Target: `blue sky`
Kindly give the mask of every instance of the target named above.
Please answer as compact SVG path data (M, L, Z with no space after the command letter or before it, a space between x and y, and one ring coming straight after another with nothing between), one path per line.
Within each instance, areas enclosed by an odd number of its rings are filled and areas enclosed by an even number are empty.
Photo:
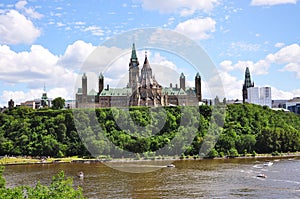
M215 0L200 0L196 1L184 0L137 0L115 1L93 0L86 1L78 0L67 1L63 0L48 1L44 0L12 1L4 0L0 4L0 106L6 106L8 101L11 97L16 103L41 97L45 83L49 98L61 96L67 99L74 99L74 92L77 79L82 73L81 68L86 59L97 47L102 46L107 40L134 29L151 28L161 28L175 31L198 43L204 50L214 63L220 75L227 99L242 99L241 92L245 68L249 66L252 79L257 86L272 86L272 99L289 99L300 95L300 33L300 6L297 0L252 0L237 1ZM188 85L193 86L194 71L183 61L167 53L161 51L149 49L148 56L151 64L165 65L179 73L184 72L187 76ZM114 69L116 73L123 73L128 70L129 54L118 60ZM137 43L139 61L143 61L144 51ZM108 77L106 82L112 85L117 85L114 79ZM121 53L123 49L113 48L111 52L116 54ZM204 86L204 97L210 97ZM131 48L129 44L127 51Z

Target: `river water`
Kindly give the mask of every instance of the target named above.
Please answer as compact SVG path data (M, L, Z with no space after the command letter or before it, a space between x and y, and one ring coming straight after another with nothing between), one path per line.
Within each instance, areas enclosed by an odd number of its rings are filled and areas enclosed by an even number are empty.
M53 175L57 174L60 170L64 170L66 176L74 177L74 186L82 186L84 194L87 198L170 198L228 198L232 199L237 198L300 198L300 159L270 159L274 164L271 166L264 166L264 162L269 159L232 159L210 160L183 160L174 162L175 168L162 168L152 172L142 173L130 173L117 170L100 163L92 163L88 164L84 163L55 164L33 165L20 165L6 166L4 176L8 187L20 185L29 185L33 186L39 181L43 184L49 184ZM83 171L85 175L83 179L76 178L76 174L80 171ZM256 176L261 173L265 174L268 178L260 178ZM132 164L126 166L132 166Z

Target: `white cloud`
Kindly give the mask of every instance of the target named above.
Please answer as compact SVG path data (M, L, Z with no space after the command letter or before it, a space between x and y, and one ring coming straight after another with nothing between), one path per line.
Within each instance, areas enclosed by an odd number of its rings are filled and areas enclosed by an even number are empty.
M5 90L3 91L1 97L0 95L1 100L0 102L0 106L8 106L8 101L12 98L15 103L15 105L20 104L23 102L41 98L44 91L41 87L40 89L30 89L30 90L26 92L22 91L9 91ZM74 99L74 98L73 94L68 91L67 88L54 88L46 91L47 93L48 98L52 98L53 99L57 97L61 97L68 100L69 99Z
M33 43L36 39L36 38L40 36L41 32L39 29L34 26L34 24L23 15L18 12L19 11L13 10L9 10L9 11L5 13L0 15L0 44L18 44L23 43L28 44Z
M251 5L256 6L270 6L282 4L296 4L297 2L297 0L252 0L251 3Z
M276 88L276 87L271 86L271 93L272 99L291 99L295 96L299 96L300 95L300 91L295 90L291 91L290 92L281 90Z
M241 99L242 97L241 84L242 86L243 82L242 80L239 80L235 77L226 72L219 71L219 75L222 81L223 88L225 93L225 97L228 99ZM215 89L217 89L216 87Z
M80 58L84 59L88 52L95 48L90 44L85 43L81 41L77 41L70 45L63 56L58 56L53 54L47 49L39 45L32 45L29 51L16 52L12 50L6 45L0 45L0 70L0 81L3 86L2 88L6 88L0 95L0 105L7 105L7 100L13 98L18 103L23 101L41 97L43 87L44 83L48 89L48 97L54 98L60 96L69 99L74 99L75 83L78 76L72 69L67 68L72 66L75 68L79 68L78 63ZM17 90L22 85L23 91ZM14 91L6 91L9 90L13 90L9 88L13 88ZM77 58L74 63L73 58Z
M190 19L181 23L180 23L176 26L175 30L185 35L190 37L191 39L198 40L208 39L210 37L210 33L214 32L215 30L216 21L209 17L205 18L200 18Z
M268 59L273 62L280 63L278 64L289 63L300 63L300 58L299 60L300 54L300 46L297 44L293 44L282 48L277 52L275 54L271 54L267 56L267 60Z
M260 44L256 44L244 42L232 42L231 44L231 48L232 48L239 51L250 51L254 52L259 50L260 46Z
M177 68L175 64L171 61L167 60L167 58L160 55L160 53L155 53L152 59L151 60L152 63L158 64L169 68L169 69L176 70Z
M82 31L87 32L91 32L93 35L98 36L103 36L104 35L103 31L100 27L96 26L90 26L86 28Z
M67 47L65 52L63 56L61 57L60 58L58 62L62 65L68 68L72 68L73 70L78 69L79 69L87 58L96 48L96 46L94 46L90 43L87 43L81 40L77 40L79 41L76 41L72 44Z
M228 71L237 70L244 71L246 67L248 67L251 73L251 74L260 75L268 74L268 70L270 66L270 65L267 61L263 60L260 60L256 62L250 61L238 61L237 63L233 64L232 61L228 60L224 60L224 61L220 63L220 68L221 66L222 71Z
M222 62L220 64L221 69L225 71L229 71L237 69L240 70L244 71L246 67L249 67L251 73L258 75L263 75L268 73L269 68L272 63L278 64L282 64L285 66L279 71L282 71L295 72L298 79L299 77L300 79L300 46L297 44L291 44L293 45L286 46L280 49L280 50L273 54L268 54L265 58L260 60L256 62L250 61L238 61L238 62L234 64L229 60L225 60Z
M32 8L31 7L29 8L24 7L27 5L27 1L22 0L18 2L15 5L16 9L22 11L20 12L24 12L25 15L31 18L38 19L42 18L43 16L43 15L37 12Z
M292 72L296 73L296 77L299 78L300 78L300 63L290 63L286 65L279 71L285 71Z
M276 48L282 48L285 44L281 42L279 42L274 45Z
M56 23L57 27L62 27L66 25L61 22L58 22Z
M199 0L195 1L187 0L163 0L165 1L157 0L141 0L142 4L142 8L148 10L157 10L162 13L178 13L182 16L192 15L193 14L197 11L203 11L208 12L212 10L219 2L218 0Z
M275 64L284 65L282 69L278 70L281 71L294 72L297 78L300 78L300 59L299 61L300 53L300 46L297 44L293 44L282 48L275 53L267 55L265 58L260 60L256 62L250 61L238 61L234 64L229 60L225 60L220 63L220 71L221 69L220 76L222 77L226 95L228 95L228 98L236 98L235 95L241 98L241 88L242 82L238 81L232 76L228 73L231 71L236 70L244 71L246 67L249 67L251 74L259 75L263 75L268 73L269 68L271 64ZM295 96L300 96L300 89L289 91L284 91L274 87L272 87L272 99L290 99Z

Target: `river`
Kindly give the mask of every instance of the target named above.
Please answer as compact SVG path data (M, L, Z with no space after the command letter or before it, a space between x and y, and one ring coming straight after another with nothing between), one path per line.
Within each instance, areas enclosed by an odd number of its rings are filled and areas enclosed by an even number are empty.
M11 187L19 185L29 185L33 186L39 181L43 184L49 184L53 175L57 174L60 170L64 170L66 176L74 177L74 186L82 186L84 194L87 198L170 198L228 198L232 199L237 198L300 198L300 158L288 159L270 159L274 164L271 166L264 166L264 162L269 159L239 159L201 160L183 160L174 162L175 168L162 168L152 172L142 173L130 173L117 170L100 163L74 163L60 164L16 165L6 166L4 174L7 187ZM84 179L77 178L76 173L82 170L85 174ZM256 176L260 173L264 173L268 178L260 178Z

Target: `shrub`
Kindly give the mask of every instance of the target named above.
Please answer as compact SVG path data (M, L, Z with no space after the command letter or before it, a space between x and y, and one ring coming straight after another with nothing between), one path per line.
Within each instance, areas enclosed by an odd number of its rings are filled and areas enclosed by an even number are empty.
M6 188L4 187L5 183L5 181L2 176L2 173L4 169L4 167L0 167L0 182L2 186L0 189L0 198L11 199L21 199L25 198L32 199L43 199L47 198L56 199L82 199L84 198L82 192L81 188L79 187L76 189L73 188L73 181L70 177L66 179L63 171L62 171L55 176L53 176L51 184L48 186L41 185L39 181L35 187L25 186L20 186L12 188Z

